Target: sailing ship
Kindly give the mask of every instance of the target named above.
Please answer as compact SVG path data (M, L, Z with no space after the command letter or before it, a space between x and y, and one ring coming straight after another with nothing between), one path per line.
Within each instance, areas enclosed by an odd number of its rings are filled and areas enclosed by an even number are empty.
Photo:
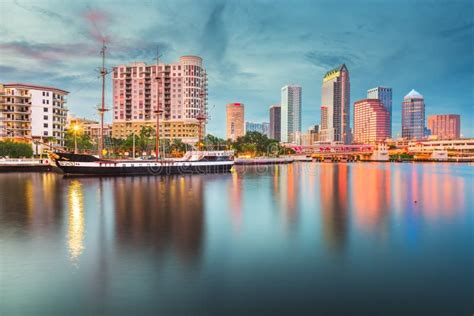
M103 133L104 123L104 114L107 110L105 107L105 78L108 72L105 66L105 57L106 47L104 42L101 52L102 58L102 66L100 70L100 75L102 79L102 90L101 105L98 110L100 115L100 131L98 148L99 152L99 156L74 153L55 152L50 154L51 158L60 169L67 175L100 175L105 176L142 175L161 175L184 174L223 173L230 172L234 164L234 151L205 151L201 150L189 151L182 158L176 159L161 158L159 150L159 117L162 112L159 107L159 91L158 86L160 77L157 71L157 87L156 134L155 160L125 160L103 159L104 147ZM208 116L203 112L198 115L197 119L199 122L199 135L198 148L201 149L202 139L202 124ZM159 64L159 57L157 56L157 67Z

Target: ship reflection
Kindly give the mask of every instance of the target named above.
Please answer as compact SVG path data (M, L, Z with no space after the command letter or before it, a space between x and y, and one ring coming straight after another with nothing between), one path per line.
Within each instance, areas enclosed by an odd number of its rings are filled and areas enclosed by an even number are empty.
M321 208L323 237L328 247L333 250L343 250L346 246L349 223L348 222L348 201L349 195L348 191L349 171L349 166L345 164L326 163L321 165L320 176L320 200Z
M174 177L142 177L120 178L112 180L115 209L115 215L116 237L121 250L134 250L142 248L148 248L159 251L161 253L171 251L182 264L189 264L195 262L200 256L203 239L204 227L203 177L182 176Z
M23 235L53 235L60 232L60 223L63 215L62 190L61 179L55 175L46 173L42 174L32 174L12 173L10 174L2 174L2 181L0 181L0 229L10 230L14 227L16 232Z
M69 184L68 191L68 220L69 218L68 227L68 248L71 261L76 265L78 264L78 260L84 249L84 234L85 230L84 213L84 199L82 185L78 180L74 180Z

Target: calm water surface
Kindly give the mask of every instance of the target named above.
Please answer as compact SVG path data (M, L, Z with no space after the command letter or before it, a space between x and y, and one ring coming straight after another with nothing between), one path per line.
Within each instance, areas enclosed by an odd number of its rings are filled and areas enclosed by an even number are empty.
M0 174L0 315L84 315L88 314L183 315L267 314L310 315L408 315L471 315L474 311L474 215L474 166L447 164L332 164L296 163L292 165L241 169L232 174L218 175L162 177L67 178L54 174Z

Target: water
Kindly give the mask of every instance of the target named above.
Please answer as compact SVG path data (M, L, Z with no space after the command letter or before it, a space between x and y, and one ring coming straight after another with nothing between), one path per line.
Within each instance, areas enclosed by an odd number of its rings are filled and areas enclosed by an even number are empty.
M332 164L296 163L292 165L239 169L234 174L163 177L68 178L53 174L0 174L0 315L84 315L88 314L183 315L231 314L346 315L388 314L401 315L471 315L474 310L474 251L473 246L474 166L452 164Z

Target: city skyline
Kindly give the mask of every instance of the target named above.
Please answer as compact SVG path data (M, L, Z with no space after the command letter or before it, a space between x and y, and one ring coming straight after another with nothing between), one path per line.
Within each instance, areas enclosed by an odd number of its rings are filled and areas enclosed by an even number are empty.
M157 43L161 45L163 62L172 62L182 55L193 54L202 57L208 71L210 120L206 131L221 137L225 135L225 105L237 99L246 104L246 120L268 121L268 106L279 102L279 91L282 86L292 83L300 84L305 93L302 105L302 130L320 122L321 91L320 80L324 73L344 62L351 71L351 100L364 99L367 90L376 86L393 87L393 137L401 136L401 103L406 92L415 89L424 93L427 115L453 113L462 115L461 132L464 137L473 137L472 94L473 70L470 61L474 36L472 18L469 13L472 3L468 1L433 5L428 1L416 5L417 10L406 10L401 6L386 3L368 8L368 3L361 1L347 3L343 6L334 4L319 5L302 1L298 7L283 3L277 6L267 3L184 2L179 11L174 10L170 1L149 2L137 7L125 1L120 7L108 2L96 2L93 6L79 3L66 6L57 1L47 1L37 4L20 1L3 1L0 5L2 11L21 18L0 24L0 81L5 83L20 82L57 87L69 91L68 104L72 113L97 119L95 107L100 101L99 81L94 70L99 64L100 40L106 36L109 55L107 68L136 61L152 63L155 56ZM343 22L327 28L328 18L337 12ZM112 106L112 85L109 77L107 83L107 105ZM392 43L388 48L376 41L381 33ZM121 19L132 7L137 13L123 24ZM302 22L295 25L288 21L296 17ZM169 20L168 16L176 16L178 22ZM105 119L111 123L112 118L109 112ZM280 26L273 22L277 18L281 19ZM229 19L236 14L239 19ZM50 28L55 32L43 32ZM280 45L283 39L288 45ZM369 15L377 18L365 19ZM150 18L158 14L158 19Z

